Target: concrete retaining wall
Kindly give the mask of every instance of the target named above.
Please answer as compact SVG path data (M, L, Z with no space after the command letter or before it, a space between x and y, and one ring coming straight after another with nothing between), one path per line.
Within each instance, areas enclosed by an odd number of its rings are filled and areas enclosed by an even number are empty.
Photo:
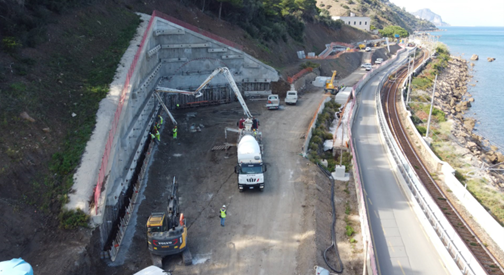
M70 209L80 209L92 215L94 224L111 223L117 214L104 213L105 209L117 208L120 199L129 185L132 173L136 166L140 148L147 139L159 107L153 95L154 88L159 84L172 88L193 90L202 83L214 69L228 66L239 88L255 91L271 91L271 81L278 81L279 76L276 70L239 50L240 46L165 15L155 11L152 16L141 15L143 20L134 39L124 55L114 81L111 85L109 95L100 103L96 128L88 143L79 168L75 175L73 188L76 192L70 195L70 202L66 207ZM203 97L197 100L209 100L225 98L233 101L234 95L228 86L228 82L222 75L218 75L211 82ZM164 95L170 108L185 96L177 95ZM192 97L187 97L182 104L196 100Z

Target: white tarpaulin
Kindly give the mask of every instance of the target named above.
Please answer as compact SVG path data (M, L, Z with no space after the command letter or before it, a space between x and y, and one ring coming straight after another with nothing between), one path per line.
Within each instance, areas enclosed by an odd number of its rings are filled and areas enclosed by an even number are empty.
M312 85L316 87L325 87L326 82L331 79L331 77L327 77L317 76L313 82L312 80Z
M345 107L344 111L343 116L341 119L341 123L334 133L333 131L333 136L335 137L334 144L333 146L337 148L340 147L345 147L346 143L349 139L348 127L348 123L353 107L353 101L350 101Z
M29 264L22 259L20 258L15 258L9 261L4 261L0 262L0 275L33 275L33 270L30 264Z
M347 101L350 94L351 94L352 88L353 87L345 87L345 88L341 90L338 94L336 94L335 98L335 102L340 103L338 104L342 105L346 104Z

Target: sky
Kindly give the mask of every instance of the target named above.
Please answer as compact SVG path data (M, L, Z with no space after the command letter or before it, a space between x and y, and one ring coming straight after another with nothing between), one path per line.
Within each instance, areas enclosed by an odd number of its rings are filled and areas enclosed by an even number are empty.
M405 7L407 12L414 12L421 9L427 8L441 17L443 21L453 26L504 26L504 0L483 0L479 1L469 0L388 0L401 8Z

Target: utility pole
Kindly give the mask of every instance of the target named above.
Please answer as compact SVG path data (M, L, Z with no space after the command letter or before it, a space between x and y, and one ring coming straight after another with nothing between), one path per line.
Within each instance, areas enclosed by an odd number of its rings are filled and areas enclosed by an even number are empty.
M431 103L427 126L426 135L425 137L428 138L430 125L431 118L433 106L435 90L437 80L437 76L439 76L436 74L434 85L432 93Z
M412 75L414 71L414 67L416 54L416 49L415 47L414 54L412 67L412 71L409 77L409 81L408 88L407 96L405 104L406 104L406 108L408 105L409 100L410 96L411 88Z

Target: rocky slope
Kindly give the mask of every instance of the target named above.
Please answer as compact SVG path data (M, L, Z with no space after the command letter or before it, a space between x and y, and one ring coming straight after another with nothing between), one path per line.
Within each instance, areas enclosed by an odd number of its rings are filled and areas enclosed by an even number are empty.
M418 18L426 20L433 23L436 27L449 26L451 25L449 23L443 22L441 16L433 12L429 9L422 9L412 13L414 15Z
M317 6L322 9L327 11L331 16L350 16L350 13L354 13L357 16L371 17L371 25L378 29L381 29L389 25L397 25L405 29L410 32L417 30L435 29L435 25L426 20L419 19L387 0L340 0L317 0Z
M467 91L467 84L470 78L468 66L467 62L462 59L453 57L450 61L448 66L438 79L435 95L435 105L441 108L447 114L447 118L454 120L452 133L454 142L458 145L464 147L462 155L470 155L472 164L478 168L483 162L489 165L493 165L504 162L504 155L494 146L488 147L489 143L485 138L473 133L473 129L477 121L473 118L463 116L469 109L474 99ZM504 176L500 173L489 173L485 176L495 185L504 188ZM500 164L499 167L504 169L504 164Z

